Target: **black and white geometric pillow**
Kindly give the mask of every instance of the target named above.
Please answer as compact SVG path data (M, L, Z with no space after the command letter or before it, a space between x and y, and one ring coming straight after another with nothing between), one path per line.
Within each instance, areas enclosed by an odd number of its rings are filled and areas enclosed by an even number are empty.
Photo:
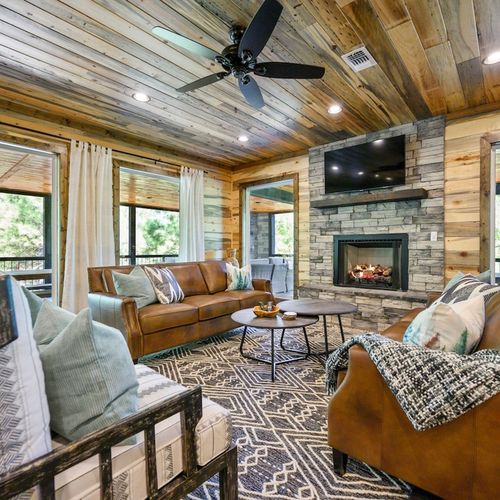
M150 267L145 265L144 269L152 284L159 302L163 304L168 304L182 302L184 298L184 293L173 273L168 268Z
M447 290L445 290L441 296L434 303L445 303L449 304L464 301L479 295L483 296L485 304L496 294L500 292L500 286L485 283L470 275L466 275L455 284Z

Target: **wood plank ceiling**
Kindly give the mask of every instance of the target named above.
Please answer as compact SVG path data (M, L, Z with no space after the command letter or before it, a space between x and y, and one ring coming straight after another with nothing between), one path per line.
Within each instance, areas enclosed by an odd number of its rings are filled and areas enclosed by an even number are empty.
M0 0L0 113L5 117L23 113L95 126L141 138L178 153L212 161L226 169L300 151L342 137L369 132L418 119L477 106L500 103L500 65L486 66L480 62L492 49L500 50L500 0L281 0L285 10L260 60L290 61L326 66L323 80L306 81L258 79L267 105L259 111L246 104L232 78L185 95L176 94L175 88L219 70L219 65L191 54L150 34L153 26L160 25L197 40L220 52L228 43L227 32L232 23L247 24L262 0ZM379 64L355 74L341 59L341 55L363 45L367 47ZM139 103L130 96L137 90L151 95L151 102ZM333 103L340 103L345 111L337 115L328 115L327 108ZM243 144L236 140L241 132L250 135L250 142Z

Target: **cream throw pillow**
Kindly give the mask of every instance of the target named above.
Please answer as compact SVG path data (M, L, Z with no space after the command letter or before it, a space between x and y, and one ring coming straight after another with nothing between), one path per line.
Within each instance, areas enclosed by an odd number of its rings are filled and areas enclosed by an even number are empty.
M241 268L236 267L229 263L226 263L227 283L227 287L226 291L241 290L253 290L251 271L251 266L249 265L245 266Z
M485 323L485 308L483 296L479 295L465 301L449 304L436 302L416 316L404 334L403 343L411 344L436 350L455 352L461 354L467 354L472 352L480 341Z

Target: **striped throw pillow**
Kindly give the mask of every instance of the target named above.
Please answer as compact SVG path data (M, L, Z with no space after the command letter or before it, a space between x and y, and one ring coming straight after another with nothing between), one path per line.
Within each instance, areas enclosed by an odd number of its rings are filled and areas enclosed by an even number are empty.
M168 268L150 267L146 266L144 269L154 289L159 302L163 304L166 304L182 302L184 298L184 293L173 273Z

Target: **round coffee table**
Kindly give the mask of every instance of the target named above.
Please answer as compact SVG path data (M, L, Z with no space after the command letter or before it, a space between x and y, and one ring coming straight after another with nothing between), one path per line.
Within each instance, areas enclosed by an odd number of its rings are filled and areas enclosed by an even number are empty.
M345 340L342 323L341 315L346 314L355 313L358 309L356 305L350 303L323 299L303 299L299 300L290 300L277 303L282 312L295 312L299 315L304 316L323 316L324 339L325 345L325 352L320 354L329 355L328 336L326 316L337 316L342 340L343 343ZM280 344L283 349L283 334Z
M320 319L312 314L305 317L298 316L296 320L285 320L279 315L273 318L260 318L255 316L252 309L248 308L235 312L231 316L232 320L244 326L243 333L240 344L240 352L243 357L271 365L271 378L274 383L276 365L302 360L307 358L310 353L310 348L306 330L306 327L315 323ZM275 361L274 334L275 330L295 329L302 328L307 350L306 352L287 349L288 352L295 352L305 355L292 357L282 360ZM271 332L271 360L255 357L244 353L243 349L248 327L259 329L269 329Z

